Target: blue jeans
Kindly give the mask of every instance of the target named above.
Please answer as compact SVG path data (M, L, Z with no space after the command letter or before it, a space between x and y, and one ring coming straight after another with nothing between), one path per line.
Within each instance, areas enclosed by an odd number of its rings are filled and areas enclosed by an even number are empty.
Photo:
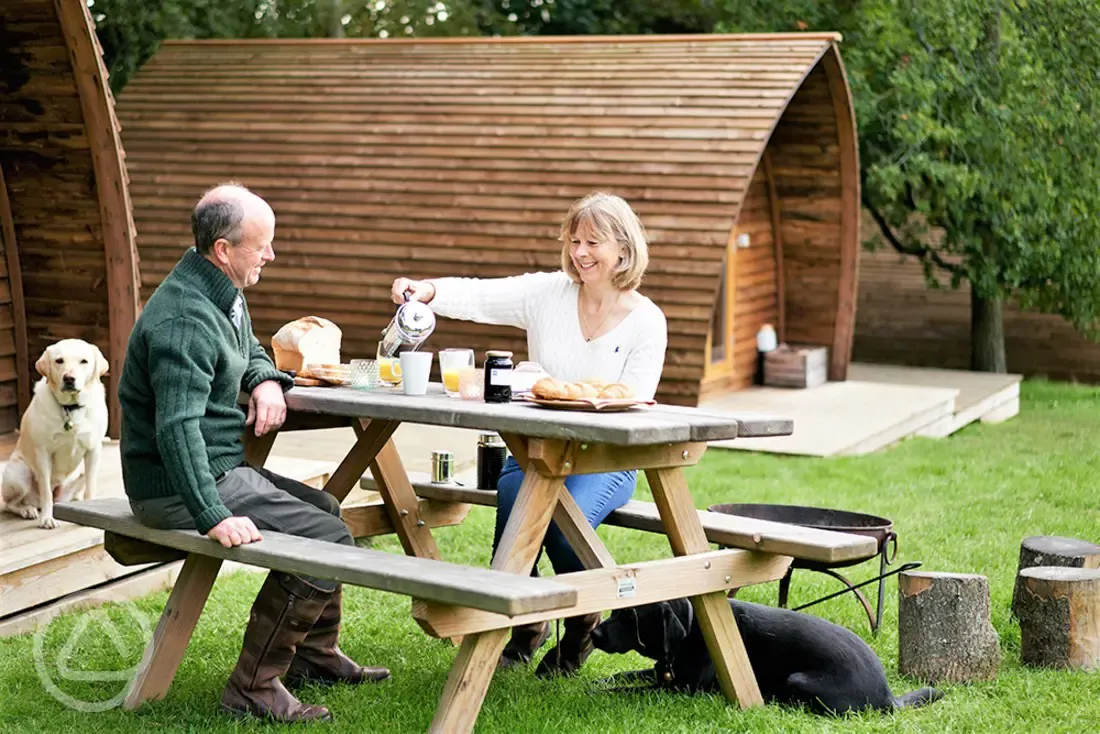
M573 475L566 478L565 485L593 528L597 527L610 513L631 499L636 484L636 470L595 474ZM494 556L523 481L524 473L515 458L508 456L498 480L498 505L493 545ZM584 567L560 529L552 522L547 532L543 545L554 569L557 574L583 571Z

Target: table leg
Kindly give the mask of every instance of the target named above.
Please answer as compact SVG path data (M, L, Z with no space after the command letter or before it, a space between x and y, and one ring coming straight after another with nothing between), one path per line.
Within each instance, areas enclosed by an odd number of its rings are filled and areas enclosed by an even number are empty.
M458 734L472 731L510 630L506 628L466 636L450 673L429 731L444 734ZM529 574L534 564L564 484L564 477L548 477L540 475L529 466L492 563L492 569L524 575Z
M353 426L359 439L343 460L326 483L324 489L342 502L355 486L367 468L390 439L400 424L398 421L389 421L376 420L367 422L359 422Z
M741 708L763 705L762 697L725 593L718 592L697 596L691 599L723 692L729 700L737 702ZM673 551L678 556L706 552L710 550L683 472L681 468L647 469L646 475Z
M146 701L163 698L169 689L222 563L221 559L191 553L186 559L158 623L152 639L147 645L135 677L131 683L123 704L124 710L134 710Z
M279 431L272 431L260 437L256 436L252 426L246 426L242 438L245 459L248 464L254 467L262 467L266 461L271 451Z
M419 501L413 489L396 447L391 440L386 442L370 465L377 489L382 498L391 522L401 542L406 554L441 560L441 556L428 524L421 515Z

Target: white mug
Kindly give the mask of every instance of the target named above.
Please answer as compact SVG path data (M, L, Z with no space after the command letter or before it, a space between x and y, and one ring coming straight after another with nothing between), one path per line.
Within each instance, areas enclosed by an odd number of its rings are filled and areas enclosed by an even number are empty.
M407 395L426 395L433 357L433 352L408 351L401 353L400 358L403 392Z

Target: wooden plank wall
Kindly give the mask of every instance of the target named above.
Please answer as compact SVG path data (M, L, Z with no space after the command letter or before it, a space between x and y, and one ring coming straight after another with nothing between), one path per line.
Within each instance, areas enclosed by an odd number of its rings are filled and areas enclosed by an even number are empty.
M20 258L28 340L27 368L34 379L33 363L49 343L68 337L84 338L106 349L109 339L104 243L92 160L69 53L52 0L6 0L0 8L2 34L0 46L0 152ZM0 358L0 394L9 396L17 365L11 354ZM15 425L9 403L0 413L0 430L7 430Z
M969 369L970 341L970 300L968 288L931 290L926 287L921 268L914 258L901 256L888 247L879 251L862 253L854 357L857 361L963 369ZM1010 305L1005 312L1005 329L1007 365L1010 372L1100 384L1100 346L1083 338L1061 317L1027 312ZM875 231L871 223L865 231Z
M786 299L786 338L788 342L832 346L836 325L841 258L840 248L841 208L840 154L834 108L825 71L820 65L813 70L792 100L772 137L772 171L780 203Z
M740 389L752 385L757 356L756 335L765 322L777 326L778 317L777 284L778 279L775 255L775 244L772 232L772 215L764 167L760 167L753 178L739 217L736 232L750 235L750 247L736 249L735 279L736 283L733 330L734 340L732 389Z
M635 206L652 239L651 268L642 289L665 310L671 340L659 396L664 401L694 403L702 376L705 345L724 247L769 131L790 95L836 39L832 34L584 39L447 39L431 41L299 41L167 42L130 82L118 100L142 265L144 299L189 246L189 210L207 187L232 177L271 201L277 215L276 260L248 296L257 332L265 342L283 323L311 312L332 319L344 329L344 359L373 355L379 334L394 312L387 293L394 276L494 276L559 268L558 223L574 200L596 189L613 190ZM524 357L524 336L516 330L444 321L432 339L432 347L508 348ZM808 197L789 222L793 236L836 236L836 227L808 231L802 223L826 190L809 188L801 158L784 167L789 193ZM811 321L804 334L816 338L829 317L820 315L822 282L833 276L801 270L790 283L811 291L795 305ZM834 117L816 92L782 128L795 154L803 122L819 135L814 113ZM809 156L807 178L817 180L816 153Z

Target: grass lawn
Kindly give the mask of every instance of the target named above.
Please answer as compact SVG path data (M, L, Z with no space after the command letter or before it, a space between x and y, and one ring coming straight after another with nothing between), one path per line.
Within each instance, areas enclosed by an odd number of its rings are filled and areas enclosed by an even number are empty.
M992 621L1001 638L1003 661L998 679L989 683L947 686L947 698L931 707L888 715L861 715L829 720L770 705L743 713L716 696L621 696L592 690L598 678L645 664L641 657L594 654L578 679L541 681L529 671L506 671L495 676L479 719L478 732L862 732L866 731L1085 732L1100 730L1100 675L1024 669L1019 663L1019 629L1008 613L1020 539L1031 534L1057 534L1100 541L1100 507L1095 486L1100 473L1100 389L1031 381L1023 383L1021 415L1002 425L974 425L945 440L916 439L872 456L821 460L713 451L688 474L697 504L736 501L826 505L891 517L901 540L898 562L916 560L927 570L986 574L992 588ZM116 708L95 714L72 710L50 696L36 672L34 635L0 641L0 732L59 732L262 731L266 726L231 721L217 712L217 700L236 657L249 607L263 576L241 572L218 581L168 698L128 714ZM423 635L410 618L407 598L349 588L342 647L363 663L385 664L393 670L394 679L377 686L305 689L302 699L330 706L337 719L320 731L424 732L431 718L456 648ZM140 658L141 630L125 604L101 613L69 615L54 622L39 640L46 671L65 693L87 702L113 698L125 683L78 681L80 671L125 670ZM896 694L917 686L897 675L897 585L890 579L882 632L872 639L862 609L849 594L809 610L852 629L867 639L882 659ZM493 511L475 507L464 525L435 533L445 558L487 565ZM661 538L618 528L599 529L617 558L632 560L670 555ZM795 572L791 605L817 598L839 587L822 574ZM139 601L135 607L154 624L168 594L160 593ZM775 583L742 591L741 598L775 604ZM98 625L100 614L109 614L121 636L123 655ZM859 581L872 575L877 564L868 563L848 570ZM87 628L71 651L64 646L78 624ZM398 544L388 538L375 546L400 553ZM648 490L640 485L635 496L648 498Z

